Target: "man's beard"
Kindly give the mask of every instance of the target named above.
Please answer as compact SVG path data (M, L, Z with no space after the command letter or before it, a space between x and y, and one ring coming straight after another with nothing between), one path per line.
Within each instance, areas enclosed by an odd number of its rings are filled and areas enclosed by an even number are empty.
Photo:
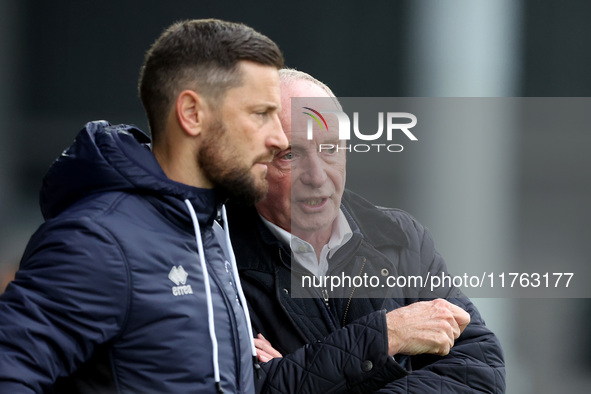
M235 201L249 205L253 204L264 198L268 190L268 183L264 179L257 188L257 183L251 172L251 166L241 166L238 164L239 160L234 159L238 157L227 147L227 130L222 121L218 121L211 125L199 150L198 159L198 164L203 170L206 177L214 184L215 188L219 190L227 197Z

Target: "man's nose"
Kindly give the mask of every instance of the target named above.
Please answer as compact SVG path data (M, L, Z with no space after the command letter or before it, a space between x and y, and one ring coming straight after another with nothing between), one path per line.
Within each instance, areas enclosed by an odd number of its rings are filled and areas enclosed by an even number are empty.
M266 141L267 148L275 152L287 149L289 143L278 116L275 114L273 123L271 127L271 132L269 136Z
M304 160L302 171L300 178L301 182L307 185L312 187L317 188L321 187L327 180L326 168L327 164L315 153L310 154L312 155L307 156Z

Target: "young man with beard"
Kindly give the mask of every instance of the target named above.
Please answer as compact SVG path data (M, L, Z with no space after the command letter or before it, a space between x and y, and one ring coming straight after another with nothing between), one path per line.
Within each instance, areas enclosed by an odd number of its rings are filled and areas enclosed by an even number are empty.
M477 309L456 287L442 287L434 290L418 287L365 289L343 286L332 290L302 284L302 278L335 276L384 278L388 276L417 277L437 276L446 273L445 263L435 249L429 232L408 214L400 210L377 207L345 188L346 174L345 141L339 140L337 118L326 114L324 128L314 126L312 139L307 134L309 117L303 112L341 110L340 105L329 88L309 75L295 70L280 70L282 108L278 116L291 145L276 155L268 170L269 191L266 198L256 204L256 210L237 206L230 209L232 240L236 249L239 271L250 311L260 359L275 363L306 344L317 344L368 317L383 321L383 328L375 330L374 339L379 342L386 332L388 346L383 352L395 357L380 365L360 360L364 374L390 375L390 382L378 392L387 393L469 393L476 392L503 393L505 389L505 371L501 347L496 337L485 325ZM346 341L334 341L323 356L336 359L350 344ZM319 372L332 377L334 365L328 362ZM301 98L295 111L293 98ZM391 373L395 368L407 372ZM327 98L322 103L317 98Z
M44 179L40 202L45 221L29 242L15 278L0 299L0 393L78 392L117 393L204 393L209 392L254 393L252 337L248 317L223 228L214 222L223 201L230 197L253 203L265 195L267 166L274 154L288 145L278 119L279 99L278 70L283 64L283 56L274 42L247 26L216 20L193 20L173 24L156 41L146 55L139 82L139 92L149 120L153 141L135 127L98 121L87 124L70 147L53 163Z

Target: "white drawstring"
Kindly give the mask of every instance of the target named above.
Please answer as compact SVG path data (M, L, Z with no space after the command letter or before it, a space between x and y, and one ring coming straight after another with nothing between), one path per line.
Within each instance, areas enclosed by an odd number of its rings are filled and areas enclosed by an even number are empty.
M257 358L257 354L256 347L254 341L254 337L252 329L251 321L248 308L244 294L242 288L237 267L236 259L234 254L233 249L230 238L229 228L228 223L225 206L222 206L222 217L224 224L224 228L226 239L227 248L230 255L234 279L238 292L241 303L242 304L246 320L249 337L250 339L252 354L255 359Z
M203 246L199 224L194 208L188 199L183 200L188 208L190 213L194 228L200 262L203 273L203 279L205 287L207 305L208 315L208 321L209 333L211 338L213 355L213 362L214 378L218 392L221 392L221 387L219 366L218 353L218 344L215 329L214 313L208 272L205 260Z

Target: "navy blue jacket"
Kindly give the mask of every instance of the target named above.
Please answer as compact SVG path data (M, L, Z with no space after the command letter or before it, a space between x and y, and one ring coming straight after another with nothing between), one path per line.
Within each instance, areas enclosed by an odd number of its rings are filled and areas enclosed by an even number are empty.
M246 322L223 245L225 241L216 236L212 227L218 212L219 200L214 191L191 187L168 179L150 151L148 137L132 126L111 126L106 122L91 122L82 130L71 147L58 158L45 177L41 194L41 208L46 221L31 238L15 278L0 299L0 393L48 392L153 393L215 393L212 343L209 332L204 280L193 223L185 200L189 201L197 213L209 276L219 354L221 385L226 393L254 393L252 356Z
M344 192L342 208L353 231L353 237L330 258L327 275L366 276L379 278L380 282L374 290L363 292L361 288L338 287L332 290L309 287L301 289L297 297L291 295L303 275L310 274L291 267L291 253L265 226L254 209L247 210L238 206L229 206L230 230L236 254L243 288L248 302L254 331L262 333L284 356L307 343L315 343L349 325L363 316L373 314L381 310L392 310L422 300L445 298L469 312L472 320L447 356L421 355L412 357L396 355L396 363L409 372L392 378L389 384L378 392L387 393L503 393L505 389L505 372L502 350L497 338L485 325L477 309L456 287L437 287L432 293L429 287L390 287L384 281L388 276L411 278L446 273L445 263L435 249L429 232L408 214L400 210L379 208L349 191ZM347 343L336 343L330 351L338 352ZM277 392L294 392L290 387L279 387ZM330 374L331 365L327 365L324 372ZM365 392L372 392L368 386Z
M90 122L79 134L71 147L58 158L46 175L41 193L41 208L46 221L30 239L15 279L0 298L0 393L54 392L61 393L215 393L213 353L208 324L205 278L209 278L222 389L227 393L284 392L275 388L298 388L307 393L361 392L369 387L373 389L407 373L388 356L385 314L379 311L364 317L327 337L324 341L302 347L289 356L265 363L255 376L246 320L228 257L229 251L216 221L220 200L215 191L196 188L168 180L149 148L149 138L133 126L112 126L105 122ZM197 245L199 234L202 238L207 275L202 268ZM187 203L194 207L201 231L196 231Z

